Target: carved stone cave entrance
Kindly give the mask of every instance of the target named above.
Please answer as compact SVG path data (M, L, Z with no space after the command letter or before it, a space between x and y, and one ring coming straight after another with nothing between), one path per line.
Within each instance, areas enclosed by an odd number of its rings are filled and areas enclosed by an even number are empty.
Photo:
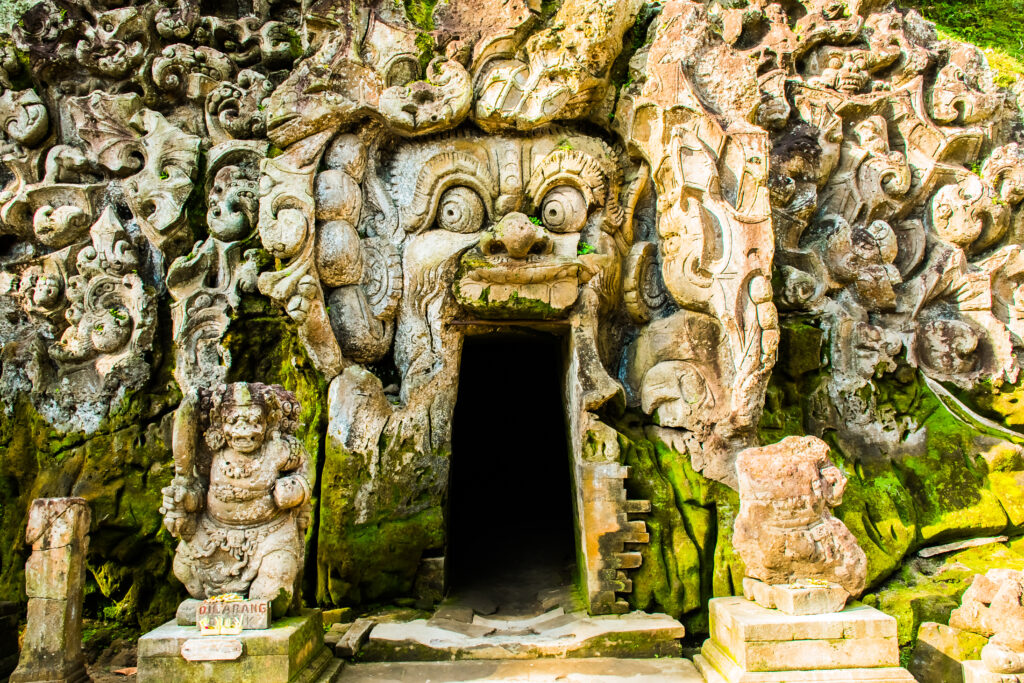
M448 590L455 594L485 596L505 612L529 609L540 591L576 583L578 534L574 520L571 454L562 386L565 373L566 339L554 334L516 328L507 331L464 337L459 387L453 422L451 476L448 497Z

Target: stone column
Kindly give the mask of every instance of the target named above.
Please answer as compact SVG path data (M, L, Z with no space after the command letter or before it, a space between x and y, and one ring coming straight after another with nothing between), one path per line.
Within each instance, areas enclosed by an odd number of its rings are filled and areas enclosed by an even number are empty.
M47 682L58 683L76 683L88 680L81 648L82 610L85 564L91 513L86 501L81 498L43 498L34 500L30 509L26 538L34 550L26 564L26 592L28 596L28 624L18 666L9 679L11 683Z

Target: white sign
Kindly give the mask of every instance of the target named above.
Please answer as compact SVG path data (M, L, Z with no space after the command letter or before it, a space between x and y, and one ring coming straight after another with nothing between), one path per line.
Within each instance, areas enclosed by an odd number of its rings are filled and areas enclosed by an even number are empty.
M220 661L237 659L243 654L243 644L239 639L222 637L205 637L189 639L184 642L181 648L181 654L187 661Z

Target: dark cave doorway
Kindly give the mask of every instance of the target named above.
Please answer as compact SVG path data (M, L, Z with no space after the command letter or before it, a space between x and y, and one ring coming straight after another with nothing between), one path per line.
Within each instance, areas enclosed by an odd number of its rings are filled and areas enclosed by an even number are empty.
M576 541L569 445L562 391L566 357L563 339L551 334L525 331L494 335L466 336L462 354L458 395L453 418L451 474L448 501L447 573L449 594L493 603L499 614L520 614L537 610L538 592L573 585L576 562Z

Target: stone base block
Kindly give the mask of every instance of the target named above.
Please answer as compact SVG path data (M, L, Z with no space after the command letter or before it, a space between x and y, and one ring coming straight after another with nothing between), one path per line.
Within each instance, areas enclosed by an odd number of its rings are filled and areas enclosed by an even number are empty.
M196 626L180 626L173 620L142 636L138 642L138 683L189 683L214 680L220 683L247 683L255 680L261 683L326 683L333 680L341 666L324 644L320 610L302 610L300 615L278 620L268 629L245 631L233 638L241 642L241 656L231 660L188 661L181 655L185 642L202 639Z
M83 663L79 662L55 668L35 668L31 666L19 666L7 680L11 683L88 683L90 679Z
M1024 673L1016 674L1005 674L990 672L982 661L968 661L963 663L963 677L964 683L1024 683Z
M584 613L565 614L559 608L547 614L519 619L490 619L476 615L470 623L457 624L454 619L418 620L401 623L382 623L374 626L367 641L359 651L359 661L404 661L498 660L517 659L614 657L637 658L679 657L681 653L679 640L686 634L682 624L667 615L638 612L622 615L589 616Z
M916 680L900 666L895 619L867 606L856 604L836 613L796 616L765 608L743 598L716 598L709 603L711 635L694 661L708 681L735 683L763 683L779 681L869 681L877 683Z
M843 609L850 595L841 585L833 583L800 581L791 584L771 585L746 576L743 580L744 597L768 609L777 609L789 615L803 615L835 613Z

